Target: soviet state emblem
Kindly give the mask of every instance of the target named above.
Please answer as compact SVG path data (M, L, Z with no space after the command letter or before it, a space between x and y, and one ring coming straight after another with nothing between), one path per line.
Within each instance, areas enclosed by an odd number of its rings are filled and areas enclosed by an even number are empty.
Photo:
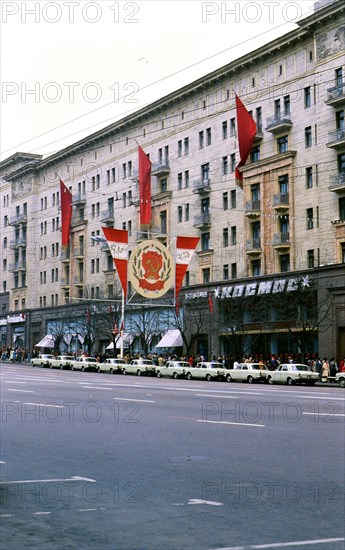
M144 297L151 298L158 298L164 295L168 291L172 284L174 279L174 262L171 254L165 246L158 241L152 240L147 240L136 246L133 250L128 263L128 276L134 290Z

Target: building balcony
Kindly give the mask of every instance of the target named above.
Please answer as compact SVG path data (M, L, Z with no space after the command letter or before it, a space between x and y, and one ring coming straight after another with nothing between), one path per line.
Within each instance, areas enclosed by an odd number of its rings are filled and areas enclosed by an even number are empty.
M344 128L329 132L329 141L326 145L327 147L336 149L339 148L343 148L345 145L345 128Z
M64 263L69 263L70 261L70 251L69 247L66 249L62 249L60 256L60 261Z
M81 194L82 193L78 193L73 195L72 196L72 205L78 207L84 206L86 203L86 196Z
M289 209L289 194L287 193L281 193L277 194L273 194L273 208L278 211L279 210L285 210Z
M343 83L327 89L327 100L326 98L325 102L327 105L336 107L340 106L345 103L345 83Z
M83 276L79 275L75 275L73 281L75 286L79 287L83 287L84 285L84 280Z
M81 210L79 215L72 216L71 225L71 227L74 227L87 224L88 220L86 219L85 218L83 213L81 216L81 212L82 212Z
M291 113L281 113L283 114L272 116L267 118L266 123L266 131L276 134L288 131L292 127L293 123L291 119Z
M272 244L274 248L278 250L281 249L285 249L290 248L291 244L290 241L290 237L289 233L277 233L279 234L274 234L273 242Z
M19 214L10 218L9 223L9 225L18 225L27 223L27 214L22 213L24 214Z
M108 242L107 241L103 241L99 243L99 245L101 252L108 251L108 252L110 251Z
M10 249L15 250L13 249L17 249L21 247L25 247L27 246L27 242L26 237L22 237L15 240L12 240L10 243Z
M260 254L261 252L261 239L259 238L254 238L254 239L246 241L246 253L249 254L253 255Z
M25 271L26 269L26 261L20 260L8 265L9 266L8 271L12 272L21 271Z
M85 254L84 247L78 247L74 249L74 258L78 260L83 260Z
M335 192L341 192L345 191L345 172L339 172L341 173L330 175L330 177L329 190Z
M255 135L253 143L256 144L262 141L264 136L263 131L262 125L257 125L257 128L256 135Z
M193 193L201 193L199 194L209 193L211 190L211 183L209 178L205 179L201 179L193 181Z
M153 238L165 243L167 239L167 229L166 227L156 226L150 230L150 236Z
M67 278L61 278L60 283L60 287L63 289L68 289L70 288L69 279Z
M101 223L105 225L106 226L113 226L115 220L114 215L114 211L113 209L107 210L102 212L101 215L101 220L100 218Z
M170 173L170 169L169 162L167 159L165 159L152 164L151 171L151 175L158 176L166 175Z
M200 229L205 229L211 226L211 215L209 212L205 212L200 215L194 217L193 226L194 227Z
M245 214L248 217L259 217L261 214L261 205L259 200L257 201L246 201L246 205Z

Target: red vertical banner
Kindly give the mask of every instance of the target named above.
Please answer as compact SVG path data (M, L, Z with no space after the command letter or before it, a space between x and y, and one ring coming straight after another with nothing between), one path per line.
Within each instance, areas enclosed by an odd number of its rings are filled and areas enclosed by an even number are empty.
M151 168L152 164L150 160L143 150L140 146L138 146L139 168L139 185L140 207L140 226L144 226L148 227L150 225L152 217L151 196Z
M178 236L176 240L176 257L175 280L175 298L178 305L178 296L182 283L184 277L193 254L197 245L199 241L199 237L180 237Z
M108 243L120 281L124 294L125 299L127 295L127 275L128 253L128 231L124 230L109 228L102 227L103 232L106 239Z
M250 153L257 130L256 124L252 117L237 95L236 96L236 109L237 121L238 135L240 158L240 162L236 165L235 176L236 180L243 181L243 174L237 169L244 166Z
M60 180L61 213L62 235L62 239L61 243L62 247L68 247L69 243L70 232L72 213L72 195L71 193L61 179Z
M212 293L210 291L208 294L208 302L210 314L213 316L214 312L214 308L213 301Z

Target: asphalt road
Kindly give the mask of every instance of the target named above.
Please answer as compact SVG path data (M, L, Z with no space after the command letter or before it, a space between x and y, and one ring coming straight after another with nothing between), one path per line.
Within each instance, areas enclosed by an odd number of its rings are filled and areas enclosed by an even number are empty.
M53 370L20 365L1 364L1 422L0 549L32 549L152 550L275 549L286 548L336 550L345 549L345 514L344 495L345 473L345 393L340 387L308 387L177 380Z

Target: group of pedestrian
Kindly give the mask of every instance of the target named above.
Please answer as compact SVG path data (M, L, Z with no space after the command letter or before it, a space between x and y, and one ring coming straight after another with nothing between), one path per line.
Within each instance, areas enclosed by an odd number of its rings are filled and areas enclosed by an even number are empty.
M17 347L12 347L14 348L8 347L2 347L0 356L2 361L10 361L11 363L15 363L30 362L31 358L31 354L25 349Z

